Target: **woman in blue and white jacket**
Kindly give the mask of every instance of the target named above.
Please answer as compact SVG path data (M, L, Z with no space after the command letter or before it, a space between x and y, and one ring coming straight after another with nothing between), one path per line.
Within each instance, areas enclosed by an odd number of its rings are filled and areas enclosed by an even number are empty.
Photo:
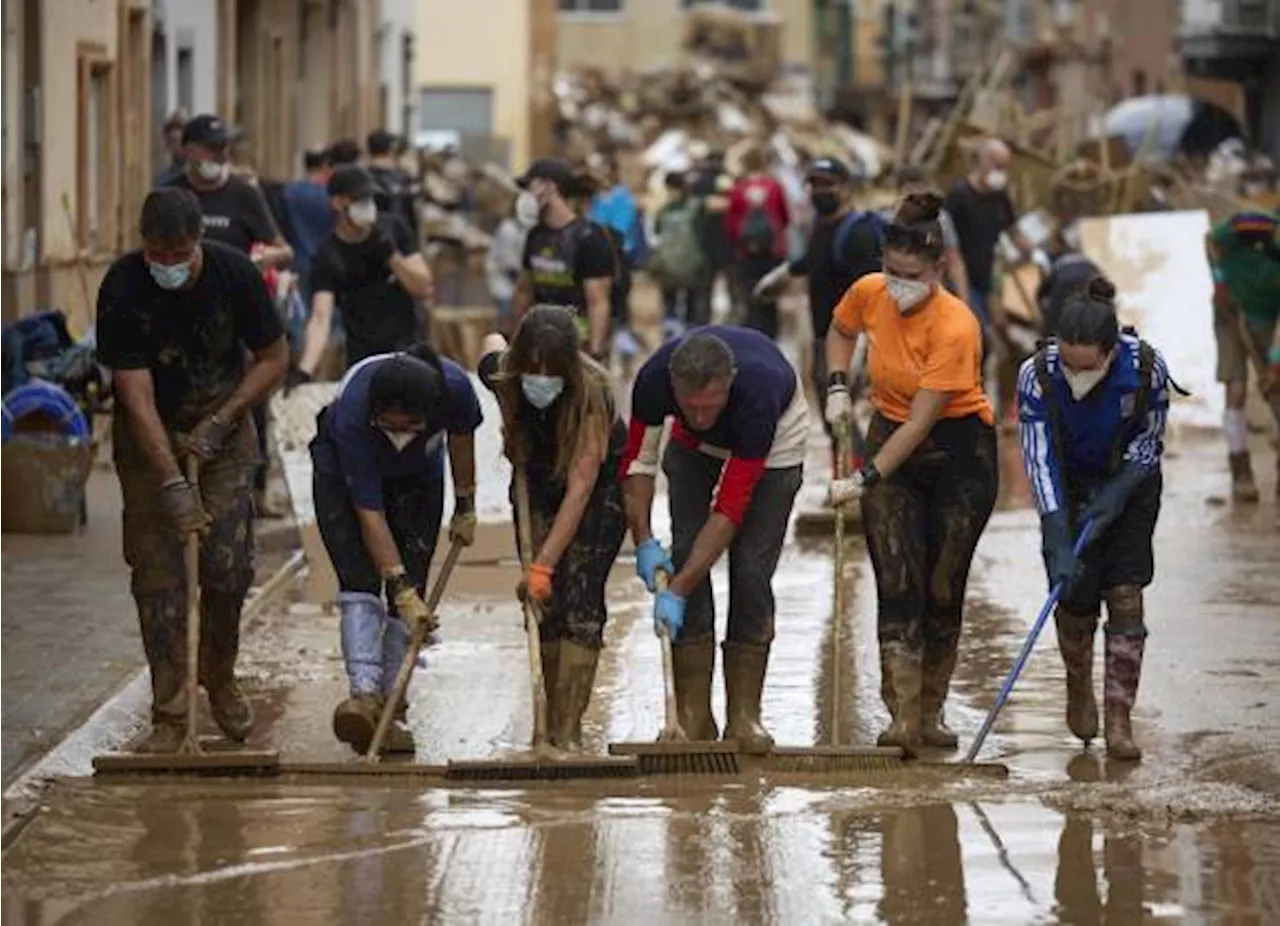
M1098 733L1098 712L1092 686L1093 643L1103 601L1106 605L1105 739L1110 757L1135 761L1142 756L1132 737L1130 715L1137 693L1147 631L1144 623L1143 590L1152 581L1154 568L1152 540L1160 506L1162 487L1161 467L1170 383L1166 363L1158 351L1118 327L1114 285L1099 276L1065 302L1055 337L1024 363L1017 378L1023 458L1041 520L1043 554L1050 586L1063 585L1056 616L1059 645L1067 673L1067 722L1072 732L1087 744ZM1088 544L1078 557L1073 542L1086 525L1092 525Z

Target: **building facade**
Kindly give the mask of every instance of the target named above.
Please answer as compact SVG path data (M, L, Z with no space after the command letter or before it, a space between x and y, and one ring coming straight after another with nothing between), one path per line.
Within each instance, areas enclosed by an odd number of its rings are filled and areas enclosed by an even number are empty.
M15 0L4 3L3 106L3 286L0 303L6 321L42 308L62 308L78 333L92 325L95 293L103 271L122 250L137 245L136 216L164 156L158 129L170 111L216 112L243 130L251 159L261 175L284 180L298 174L302 149L343 137L361 138L375 127L403 125L414 99L405 55L411 54L417 21L411 0Z

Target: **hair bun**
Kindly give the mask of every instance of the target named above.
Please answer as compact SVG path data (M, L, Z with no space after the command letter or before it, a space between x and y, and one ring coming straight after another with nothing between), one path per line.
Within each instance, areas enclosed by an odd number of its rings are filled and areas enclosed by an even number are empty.
M1096 276L1089 281L1086 288L1086 292L1090 298L1108 303L1114 302L1116 295L1116 288L1112 282L1102 276Z

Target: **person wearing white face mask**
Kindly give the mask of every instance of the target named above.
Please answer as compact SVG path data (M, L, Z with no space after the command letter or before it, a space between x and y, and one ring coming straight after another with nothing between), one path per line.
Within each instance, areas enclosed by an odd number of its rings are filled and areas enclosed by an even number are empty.
M388 353L367 358L348 372L331 404L317 417L317 434L310 447L313 466L313 496L318 527L338 578L341 642L351 693L334 709L334 735L360 753L366 752L406 651L415 623L436 624L423 598L443 514L445 450L456 494L448 538L467 547L475 541L475 431L482 422L481 406L464 369L420 344L403 353ZM400 703L387 751L413 753L414 741L407 724L407 704Z
M332 329L335 306L340 313L346 336L346 360L348 367L369 356L404 349L420 341L426 328L422 303L433 296L432 276L422 254L413 247L413 237L405 222L396 215L380 216L374 198L378 188L368 170L357 165L341 165L332 172L327 185L330 204L337 216L333 232L320 246L314 258L309 283L313 298L301 356L287 383L290 387L311 380L322 360Z
M867 334L867 370L874 413L867 435L867 462L853 477L833 482L830 494L835 505L861 499L862 522L876 578L882 690L893 723L879 736L880 745L900 747L910 756L922 745L953 749L958 739L944 724L943 708L956 662L965 590L974 550L994 506L999 485L993 410L981 387L982 339L977 320L966 305L940 285L945 269L945 239L939 219L942 198L930 192L906 195L885 232L882 273L867 274L850 287L836 307L827 339L828 388L826 414L832 424L847 422L852 413L846 373L859 333Z
M1022 365L1018 380L1021 438L1024 462L1041 520L1043 554L1050 586L1063 588L1056 613L1059 647L1067 671L1067 726L1086 744L1099 732L1092 678L1094 639L1103 601L1106 605L1105 739L1110 757L1134 761L1142 756L1134 742L1129 718L1138 690L1146 634L1142 589L1152 582L1154 571L1152 539L1160 506L1162 487L1161 464L1171 381L1164 358L1157 350L1117 326L1113 284L1098 276L1082 291L1068 298L1057 325L1057 335ZM1075 540L1087 524L1091 534L1081 557L1074 552Z
M550 737L554 746L576 748L581 742L581 720L590 700L607 614L605 587L626 531L619 471L626 432L616 412L608 373L584 353L573 313L559 306L536 306L524 315L509 346L500 334L487 337L479 367L480 378L495 393L502 413L506 456L526 474L530 506L531 559L516 591L542 604L540 631Z

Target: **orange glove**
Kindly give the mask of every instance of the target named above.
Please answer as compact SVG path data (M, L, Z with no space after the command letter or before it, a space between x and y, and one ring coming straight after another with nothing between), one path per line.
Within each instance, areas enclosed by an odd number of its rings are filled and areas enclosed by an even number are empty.
M552 582L554 574L554 567L533 563L528 567L524 582L529 596L535 601L544 602L549 600L552 596Z

